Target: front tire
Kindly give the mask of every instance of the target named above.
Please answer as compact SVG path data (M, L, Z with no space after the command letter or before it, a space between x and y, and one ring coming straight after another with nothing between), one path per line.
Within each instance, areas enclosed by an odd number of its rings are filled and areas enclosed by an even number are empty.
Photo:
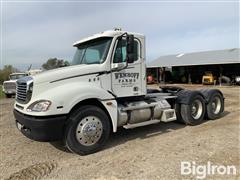
M203 120L205 115L206 109L205 102L202 96L198 94L192 97L189 104L181 104L181 110L180 114L181 114L182 121L189 125L196 125L200 124Z
M86 105L88 106L81 107L70 116L68 125L67 126L65 132L65 143L68 149L73 152L81 155L85 155L93 153L99 151L105 144L109 136L110 132L110 122L108 117L104 111L100 108L95 106L90 105Z
M8 98L12 98L12 95L10 94L6 94L7 99Z

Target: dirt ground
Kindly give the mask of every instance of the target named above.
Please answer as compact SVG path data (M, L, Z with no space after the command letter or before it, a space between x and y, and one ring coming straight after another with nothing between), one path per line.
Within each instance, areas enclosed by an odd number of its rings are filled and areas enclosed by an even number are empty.
M234 176L230 175L222 176L223 175L207 176L208 179L240 179L239 172L240 158L240 141L239 137L240 129L240 87L216 87L222 90L225 97L225 112L222 118L217 120L207 121L197 126L186 126L174 122L168 123L161 123L156 125L152 125L131 130L120 129L116 134L112 134L106 147L101 151L91 155L85 156L80 156L69 152L62 146L60 142L48 143L36 142L27 138L20 133L15 126L15 121L12 111L14 99L0 99L1 110L0 119L0 138L1 142L0 149L0 179L34 179L103 179L195 179L195 175L181 176L180 165L181 161L194 161L200 165L206 165L208 161L215 165L235 165L237 168L238 175ZM189 86L192 90L197 86Z

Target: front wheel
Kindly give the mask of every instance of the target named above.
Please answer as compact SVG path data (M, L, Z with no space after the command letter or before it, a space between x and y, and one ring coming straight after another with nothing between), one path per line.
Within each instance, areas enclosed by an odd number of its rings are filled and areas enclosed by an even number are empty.
M7 99L8 98L11 98L13 96L10 94L6 94Z
M206 109L204 100L202 96L200 95L197 95L193 96L189 104L181 104L181 109L180 111L181 117L184 122L185 123L189 125L197 125L201 123L203 121L205 114Z
M95 106L88 105L80 108L73 114L75 115L70 116L68 125L65 131L65 143L68 149L73 152L82 155L90 154L96 152L102 148L106 142L109 136L110 132L110 122L108 117L104 111L100 108Z

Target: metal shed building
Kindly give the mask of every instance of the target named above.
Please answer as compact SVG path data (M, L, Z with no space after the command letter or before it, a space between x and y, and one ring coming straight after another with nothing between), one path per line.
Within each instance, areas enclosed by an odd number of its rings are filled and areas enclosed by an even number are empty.
M184 53L178 54L159 57L159 58L147 64L147 68L148 68L147 72L155 77L159 81L178 83L201 83L202 77L206 72L210 72L218 79L223 76L231 79L237 76L240 76L240 48L231 49L208 51L202 52L188 53Z

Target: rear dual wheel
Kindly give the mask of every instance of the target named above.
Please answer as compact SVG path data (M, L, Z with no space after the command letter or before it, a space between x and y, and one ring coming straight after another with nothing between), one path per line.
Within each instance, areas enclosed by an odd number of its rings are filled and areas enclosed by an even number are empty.
M220 118L222 113L224 110L224 98L222 94L219 90L214 89L206 90L205 89L200 91L202 94L191 95L189 92L188 96L192 96L190 99L188 104L176 104L175 110L176 110L177 119L179 122L191 125L197 125L201 123L204 119L204 117L211 120L215 119ZM207 102L205 100L206 98Z
M209 100L207 106L207 112L206 114L207 118L212 120L221 117L221 115L224 110L224 99L222 94L218 91L212 91L209 95Z

